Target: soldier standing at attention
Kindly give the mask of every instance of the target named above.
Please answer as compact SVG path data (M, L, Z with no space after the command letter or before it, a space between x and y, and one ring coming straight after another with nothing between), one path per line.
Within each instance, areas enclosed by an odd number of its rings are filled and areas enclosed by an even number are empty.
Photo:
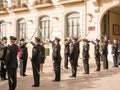
M23 38L20 40L20 46L19 44L20 50L20 58L19 56L20 60L20 75L23 76L28 76L24 73L26 72L26 68L28 56L28 51L26 45L27 44Z
M34 81L34 85L33 83L32 87L39 87L40 81L39 82L40 76L40 72L39 74L40 68L40 62L42 53L41 50L40 42L40 38L36 37L35 36L35 40L34 45L32 51L32 60L31 58L33 72Z
M83 39L83 43L84 42L82 54L83 62L85 73L82 74L89 74L89 41L87 39Z
M55 76L55 80L54 78L53 82L59 82L61 78L61 69L60 71L61 67L61 53L60 55L61 48L60 43L59 45L60 39L59 38L55 38L53 47L52 58L54 63L53 64Z
M118 67L118 43L117 39L114 39L113 42L112 48L113 60L114 66L112 67Z
M17 85L17 69L18 65L17 58L18 47L15 43L16 39L16 37L12 36L10 36L10 44L12 45L8 46L7 52L6 63L6 64L8 75L9 89L10 90L15 90Z
M102 53L103 63L103 67L104 69L108 69L108 61L107 57L108 53L108 40L106 35L104 38L104 39L102 47Z
M101 67L100 60L100 45L99 44L100 40L96 39L94 43L93 41L91 42L95 45L94 48L94 53L95 57L96 65L97 66L96 71L100 71L100 65Z
M68 60L70 51L69 48L70 44L69 46L70 43L68 39L65 39L64 44L64 59L65 57L64 64L64 68L67 69L68 69Z
M1 42L2 48L0 49L4 50L2 52L2 57L0 59L2 61L1 64L1 80L4 81L2 80L7 80L6 75L6 68L5 64L7 51L7 46L8 48L7 41L7 37L3 37L2 40L2 44Z
M77 62L79 55L79 49L78 45L77 38L73 38L72 41L70 48L70 61L72 69L72 75L69 77L76 77L77 71Z

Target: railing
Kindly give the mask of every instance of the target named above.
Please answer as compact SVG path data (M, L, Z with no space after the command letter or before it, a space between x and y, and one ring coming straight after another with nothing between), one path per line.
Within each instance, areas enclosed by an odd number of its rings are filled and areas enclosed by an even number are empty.
M60 0L58 1L62 4L66 4L70 3L79 2L86 1L84 0Z

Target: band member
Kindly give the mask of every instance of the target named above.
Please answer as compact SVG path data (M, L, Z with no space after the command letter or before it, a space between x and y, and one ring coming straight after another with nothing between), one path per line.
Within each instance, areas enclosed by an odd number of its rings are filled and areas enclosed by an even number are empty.
M17 85L17 69L18 65L17 58L18 47L15 43L16 39L16 37L12 36L10 36L10 44L12 45L8 46L7 52L6 63L6 64L8 75L9 86L9 90L15 90L15 89Z
M82 54L83 62L85 73L82 74L89 74L89 41L87 39L83 39L83 43L84 42Z
M32 60L32 65L34 80L34 85L33 83L32 87L39 87L40 83L39 78L40 80L40 72L39 74L40 68L40 63L42 52L41 53L42 50L40 44L40 39L37 37L35 37L35 40L34 45L32 51L32 57L31 62Z
M100 40L96 39L94 43L93 41L91 42L95 45L94 48L94 53L95 57L96 65L97 66L96 71L100 71L100 65L101 67L100 60L100 45L99 44Z
M2 56L0 57L1 63L1 80L6 80L7 79L6 76L6 65L5 64L7 51L7 37L3 37L2 40L1 46L3 46L1 48L2 52L1 50Z
M45 61L45 49L43 41L41 41L40 44L41 45L42 53L40 65L40 69L41 73L45 73L43 71L43 65Z
M68 39L65 39L64 44L64 59L65 57L64 64L64 68L67 69L68 69L68 61L70 50L69 51L70 47L69 49L70 43Z
M20 75L23 76L28 76L24 73L26 72L26 68L28 56L28 51L26 45L27 44L23 38L20 40L20 46L19 44L20 50L20 58L19 56L20 60Z
M108 61L107 57L108 53L108 40L106 35L104 38L104 39L102 47L102 53L103 63L103 67L104 69L108 69Z
M76 77L77 71L77 60L79 56L79 49L77 41L77 38L73 38L72 41L70 48L70 61L72 69L72 75L69 77Z
M60 55L61 48L60 43L59 45L60 39L59 38L55 38L54 43L52 55L52 58L54 63L53 64L55 76L55 80L54 78L53 82L59 82L61 78L61 53Z
M117 39L114 39L113 42L112 48L113 60L114 66L112 67L118 67L118 43Z

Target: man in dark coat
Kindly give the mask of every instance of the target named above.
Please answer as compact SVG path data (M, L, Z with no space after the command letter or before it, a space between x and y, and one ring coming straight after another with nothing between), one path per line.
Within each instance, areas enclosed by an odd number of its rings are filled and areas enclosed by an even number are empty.
M20 50L20 75L23 76L28 76L24 73L26 72L26 68L28 56L28 51L26 45L27 44L23 38L20 40L20 46L19 44Z
M59 82L61 78L61 53L60 55L61 48L60 43L59 45L60 39L59 38L55 38L53 47L52 58L54 63L53 64L55 76L55 80L54 78L53 82Z
M39 82L40 76L40 71L39 73L40 69L40 62L42 53L41 50L40 42L40 38L36 37L35 36L35 40L34 45L32 51L32 57L31 62L32 60L32 65L34 80L34 85L33 83L32 87L39 87L40 81Z
M70 43L71 42L67 39L65 39L64 44L64 59L65 57L64 64L64 68L67 69L68 69L68 60L70 52L70 47L69 49Z
M107 37L104 37L104 39L102 47L102 53L103 63L103 67L104 69L108 69L108 61L107 57L108 53L108 41Z
M77 62L79 55L79 49L77 41L77 38L73 38L72 41L70 48L70 61L72 69L72 75L69 77L76 77L77 71Z
M2 56L0 57L1 63L1 80L6 80L6 68L5 64L7 51L7 45L8 47L7 42L7 37L3 37L2 40L1 46L3 46L1 48L2 52L1 50Z
M18 47L15 43L16 39L16 37L12 36L10 36L10 41L11 45L9 46L8 47L7 51L6 64L8 75L9 86L9 90L15 90L15 89L17 85L17 69L18 65L17 58Z
M120 65L120 41L118 44L118 65Z
M113 60L114 66L112 67L118 67L118 43L117 39L114 39L113 42L112 48Z
M84 74L89 74L89 41L87 39L83 39L84 44L83 47L82 55L84 68L85 72Z
M100 45L99 44L100 40L98 39L96 39L94 43L92 40L92 42L94 45L94 53L95 57L96 65L97 66L96 71L100 71L100 65L101 67L100 60Z

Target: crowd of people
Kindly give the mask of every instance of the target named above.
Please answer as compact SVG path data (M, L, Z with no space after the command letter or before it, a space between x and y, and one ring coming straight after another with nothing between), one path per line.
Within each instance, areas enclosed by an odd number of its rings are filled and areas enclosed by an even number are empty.
M3 37L1 42L0 43L0 74L1 80L7 80L8 77L9 89L10 90L15 90L15 89L17 85L17 67L19 66L20 69L20 76L24 77L28 75L26 75L26 70L27 60L30 59L31 61L33 74L34 82L35 83L31 86L34 87L39 87L40 83L40 72L43 73L43 65L45 61L45 50L44 43L39 37L35 37L35 38L34 42L30 42L33 46L32 52L32 56L30 57L28 57L28 51L27 46L26 48L27 43L24 38L20 39L20 43L18 46L16 43L17 38L13 36L10 36L10 45L7 44L7 38L5 37ZM70 78L75 78L77 75L77 67L79 67L78 61L80 53L80 42L83 42L82 55L83 64L84 68L84 74L88 74L90 73L89 64L90 55L89 54L90 44L91 42L94 46L94 56L96 64L96 71L100 71L101 69L101 60L103 61L103 65L104 69L108 69L109 65L108 60L113 60L113 67L118 67L120 63L120 44L117 39L113 39L113 43L111 43L110 39L109 41L106 35L102 40L97 39L94 41L90 41L87 39L82 39L78 40L78 38L74 38L70 39L71 38L66 38L64 42L64 67L65 69L69 69L68 64L69 61L71 65L71 74ZM55 38L53 41L48 39L47 40L52 46L52 55L53 65L55 77L56 78L52 81L55 82L60 82L61 78L61 59L62 61L61 52L60 54L61 50L60 39L56 37ZM19 65L18 64L17 56L18 58L19 56ZM112 47L111 48L111 49L108 48ZM7 71L7 76L6 74Z

